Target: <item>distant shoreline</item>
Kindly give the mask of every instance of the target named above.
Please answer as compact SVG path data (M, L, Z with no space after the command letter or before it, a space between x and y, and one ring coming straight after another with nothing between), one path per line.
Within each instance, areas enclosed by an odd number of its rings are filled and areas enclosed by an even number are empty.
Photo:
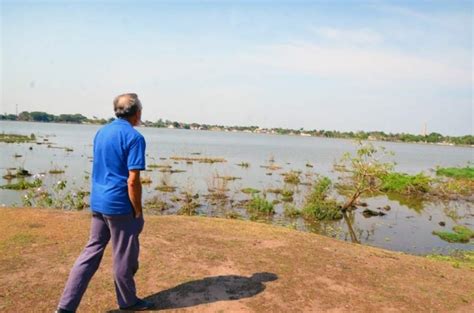
M474 144L458 144L446 142L433 142L413 141L391 140L384 140L376 138L372 139L371 138L345 137L333 136L335 137L321 136L308 134L307 132L291 133L279 133L272 131L276 129L259 129L256 131L252 131L245 129L234 129L237 128L244 128L246 127L234 126L223 126L209 127L205 129L172 127L159 127L150 125L151 122L146 121L140 127L148 128L169 129L193 131L201 131L240 133L269 135L295 137L310 137L326 139L341 139L350 141L359 140L372 142L387 143L385 142L391 143L414 144L438 146L455 147L461 147L474 148ZM13 120L0 119L0 122L23 122L30 123L53 124L76 125L85 125L100 126L107 123L80 122L50 121L35 121ZM463 136L449 137L452 138L458 138ZM368 134L372 132L364 132ZM470 134L465 136L471 136Z

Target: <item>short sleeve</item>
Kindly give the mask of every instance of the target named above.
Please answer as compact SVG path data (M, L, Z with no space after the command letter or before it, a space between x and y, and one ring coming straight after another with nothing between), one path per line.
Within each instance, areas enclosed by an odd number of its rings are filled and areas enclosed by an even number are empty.
M144 170L145 168L145 154L146 144L143 136L139 136L132 142L129 149L127 162L128 170Z

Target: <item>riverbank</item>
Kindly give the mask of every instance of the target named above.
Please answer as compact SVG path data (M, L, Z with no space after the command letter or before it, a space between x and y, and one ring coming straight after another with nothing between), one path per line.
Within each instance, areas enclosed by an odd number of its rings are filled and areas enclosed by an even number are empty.
M289 312L293 311L320 312L366 312L370 311L391 312L397 311L428 312L472 312L474 305L474 271L462 268L458 269L447 263L339 241L317 235L259 223L212 218L172 216L147 216L144 231L141 238L141 268L136 277L139 295L157 303L158 308L172 310L181 308L185 311L202 312ZM90 215L86 212L67 212L55 210L1 208L0 213L0 272L0 312L50 312L55 307L71 267L88 238ZM102 312L116 308L111 269L111 251L108 247L100 269L92 281L80 307L80 312Z

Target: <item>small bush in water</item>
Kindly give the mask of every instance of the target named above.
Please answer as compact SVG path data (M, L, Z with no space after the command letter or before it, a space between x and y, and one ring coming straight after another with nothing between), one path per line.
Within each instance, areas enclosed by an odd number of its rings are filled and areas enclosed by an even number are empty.
M307 219L326 220L335 220L340 219L344 216L341 211L340 206L336 200L328 197L330 189L332 184L330 179L326 177L321 177L316 181L312 191L308 196L304 207L302 211L303 216Z

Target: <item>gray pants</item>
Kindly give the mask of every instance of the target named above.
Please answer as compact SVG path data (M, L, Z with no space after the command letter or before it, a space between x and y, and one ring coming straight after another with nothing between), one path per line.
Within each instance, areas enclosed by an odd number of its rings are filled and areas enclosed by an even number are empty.
M120 307L126 307L134 305L137 300L135 283L133 278L139 267L138 261L139 251L139 235L143 229L144 223L143 216L137 219L133 214L119 215L106 215L93 212L91 226L90 239L83 251L76 261L71 271L58 307L75 312L89 283L89 282L98 268L109 240L112 239L113 261L114 278L117 300Z

